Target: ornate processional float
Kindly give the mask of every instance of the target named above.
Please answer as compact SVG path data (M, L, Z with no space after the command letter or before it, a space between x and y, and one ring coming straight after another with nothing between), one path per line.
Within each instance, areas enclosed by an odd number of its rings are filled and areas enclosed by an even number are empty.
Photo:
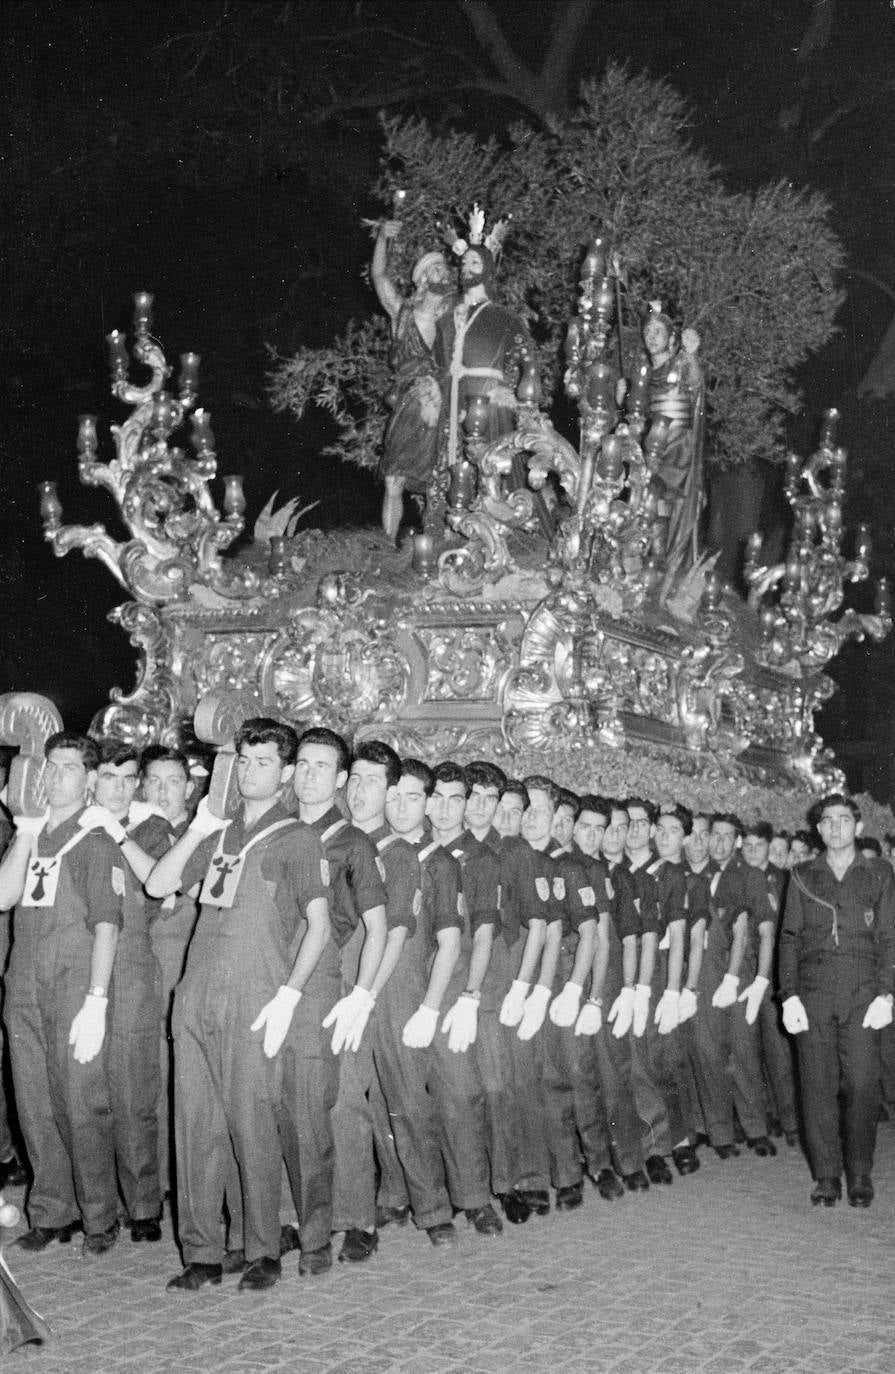
M619 267L597 239L583 257L577 307L567 332L564 386L580 415L577 447L561 436L542 409L536 361L525 341L497 367L499 392L455 383L481 369L463 368L462 341L477 307L459 302L447 347L437 453L427 486L423 529L399 549L379 533L295 529L294 504L258 523L255 541L234 552L245 526L242 477L225 475L220 504L213 493L218 466L209 414L197 406L198 356L182 354L174 395L171 368L151 330L152 296L137 293L131 352L147 380L132 381L126 337L116 329L108 337L113 395L131 411L111 432L115 456L102 460L96 417L81 417L77 443L80 481L111 493L130 538L116 541L102 524L65 526L55 483L40 483L40 508L46 537L58 557L76 549L103 562L128 596L111 614L139 652L134 690L115 689L91 728L138 743L190 743L199 702L223 692L231 713L274 715L300 726L325 722L354 741L382 737L406 756L496 759L508 772L546 771L573 788L686 800L799 825L812 794L843 782L814 727L814 713L835 688L823 669L848 638L882 638L891 627L888 587L879 581L872 614L843 608L847 587L869 579L870 540L865 526L846 542L842 513L847 454L836 442L836 411L825 414L818 450L806 460L789 455L785 485L794 519L785 559L766 567L758 532L749 540L743 572L746 600L723 585L697 541L702 490L702 372L693 331L680 335L655 301L642 331L646 350L624 378L611 351ZM197 734L219 744L224 736L199 715Z

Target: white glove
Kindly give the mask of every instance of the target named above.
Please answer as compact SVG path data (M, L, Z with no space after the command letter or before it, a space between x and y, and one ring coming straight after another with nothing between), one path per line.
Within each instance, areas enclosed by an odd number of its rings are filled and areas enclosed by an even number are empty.
M499 1015L500 1024L510 1027L518 1026L523 1016L526 998L530 988L530 983L514 980L509 991L503 1000Z
M574 1025L579 1013L583 989L581 985L568 980L561 993L550 1003L549 1014L551 1022L556 1026L566 1028Z
M101 1050L105 1034L106 1013L108 998L87 994L82 1006L73 1019L69 1035L69 1045L73 1046L74 1061L83 1064L90 1063Z
M476 1041L477 1027L478 999L463 993L448 1011L442 1022L442 1032L448 1033L448 1048L455 1053L464 1053Z
M629 1030L633 1021L634 998L634 988L626 987L620 991L611 1008L607 1020L613 1024L613 1038L623 1038Z
M681 993L667 988L660 998L655 1011L654 1022L657 1026L659 1035L667 1035L673 1032L680 1023L680 1003Z
M807 1013L801 1000L798 996L791 996L782 1003L782 1018L785 1030L791 1035L796 1035L809 1029L809 1024Z
M78 819L78 827L85 830L102 829L116 844L120 844L127 836L127 830L112 814L106 807L96 804L88 805Z
M43 828L49 817L49 810L47 810L39 817L20 815L13 816L13 820L17 833L35 838Z
M428 1048L432 1043L437 1028L439 1012L422 1004L404 1026L402 1033L402 1043L409 1048Z
M891 997L879 995L870 1003L861 1026L866 1029L881 1030L893 1023L893 1006Z
M188 830L203 837L205 837L225 828L231 824L231 820L217 816L210 809L207 797L203 797L199 802L194 816L188 827Z
M639 1038L644 1034L648 1019L651 990L650 985L638 984L634 987L633 1000L633 1018L632 1023L634 1036Z
M748 1025L752 1025L756 1021L764 995L769 985L769 980L759 975L753 981L738 997L737 1002L746 1002L745 1020Z
M363 1032L375 1003L375 999L369 991L356 984L351 991L334 1005L322 1023L324 1029L335 1026L331 1042L333 1054L338 1054L343 1048L355 1051L359 1049Z
M264 1029L263 1051L266 1057L271 1058L275 1057L282 1045L290 1026L295 1009L302 996L300 992L286 985L281 985L274 996L262 1009L250 1028L252 1032Z
M696 1015L698 1004L697 994L691 989L685 988L681 990L679 1004L678 1016L679 1026Z
M139 826L151 817L156 816L164 819L164 812L158 807L148 802L136 798L131 802L128 813L129 830Z
M533 1038L543 1025L551 998L551 989L541 984L536 984L526 999L523 1015L518 1028L517 1035L520 1040L527 1041Z
M712 997L712 1007L718 1009L725 1009L733 1005L736 1000L740 979L726 972Z
M575 1026L575 1036L590 1036L595 1035L600 1031L602 1024L602 1014L600 1006L589 1000L580 1010Z

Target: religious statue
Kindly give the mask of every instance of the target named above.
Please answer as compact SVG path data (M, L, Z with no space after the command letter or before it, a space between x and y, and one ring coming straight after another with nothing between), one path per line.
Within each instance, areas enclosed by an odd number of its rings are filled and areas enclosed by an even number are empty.
M403 491L424 495L435 464L442 399L440 382L436 372L432 353L438 321L454 300L450 269L442 251L429 251L419 258L412 271L413 294L404 300L388 274L388 247L401 230L400 222L386 219L378 230L371 267L371 278L378 297L391 322L392 340L391 363L396 376L390 397L392 413L386 428L379 470L386 483L381 526L390 539L396 539L403 512Z
M496 258L506 231L506 223L500 220L483 241L484 213L475 205L470 220L470 241L453 236L452 249L460 258L461 299L450 313L445 313L437 324L434 348L435 363L446 379L447 465L452 467L461 460L461 424L474 398L484 398L485 407L478 406L478 436L486 445L514 429L518 404L515 392L524 366L535 359L535 347L524 321L492 299Z
M671 591L678 576L696 561L698 524L703 498L704 375L697 353L701 339L694 329L684 329L678 345L675 326L658 301L653 301L643 327L643 340L650 360L649 407L651 423L663 417L668 423L667 441L654 479L658 506L658 517L665 531L664 548L657 551L664 561L663 599Z

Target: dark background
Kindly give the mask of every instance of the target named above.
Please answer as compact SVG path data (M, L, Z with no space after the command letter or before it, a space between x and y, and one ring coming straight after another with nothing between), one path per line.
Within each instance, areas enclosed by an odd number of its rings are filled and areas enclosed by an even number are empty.
M437 128L463 127L498 138L510 120L542 118L500 69L509 48L524 68L539 72L555 24L581 19L573 54L551 96L560 112L584 77L597 76L610 58L670 79L693 106L692 135L735 190L782 178L825 191L847 258L838 334L803 370L804 411L793 419L790 440L804 454L814 445L820 409L835 403L844 412L841 440L851 451L848 522L869 518L875 535L874 574L895 574L893 400L858 400L858 384L892 318L895 289L892 206L895 183L895 11L888 0L828 0L822 17L810 0L744 0L729 9L709 0L490 0L377 0L280 3L7 4L0 67L4 169L2 358L4 495L0 517L0 690L35 690L54 698L69 724L84 726L114 685L132 686L134 652L104 616L126 596L100 564L75 553L59 564L41 538L35 482L57 479L66 523L103 521L118 534L111 497L78 484L75 445L79 412L119 421L125 412L109 397L104 334L130 327L134 289L156 293L155 331L172 359L189 348L202 354L200 400L212 414L221 473L244 472L250 523L273 490L322 503L312 520L325 526L377 521L380 492L370 476L318 457L326 426L318 419L301 427L269 410L264 391L270 353L326 340L376 303L361 274L371 246L359 219L380 213L368 192L379 165L378 109L425 115ZM889 799L895 648L850 645L833 670L843 687L822 715L823 732L848 763L851 781Z

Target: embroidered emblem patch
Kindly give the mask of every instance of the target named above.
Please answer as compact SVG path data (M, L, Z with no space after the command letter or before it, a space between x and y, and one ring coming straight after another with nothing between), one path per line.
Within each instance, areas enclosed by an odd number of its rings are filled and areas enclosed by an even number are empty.
M111 872L111 880L113 892L120 897L125 896L125 877L123 869L113 865Z
M535 883L536 891L541 900L545 902L549 900L550 894L550 888L547 878L543 876L537 876Z
M553 894L555 899L559 901L564 900L566 895L565 880L561 877L554 877L553 882Z
M414 894L412 905L412 912L414 916L419 916L422 906L422 895L421 891L418 887Z
M320 875L322 884L329 886L330 882L330 867L328 862L325 858L320 860Z
M581 902L584 907L593 907L597 904L594 888L589 886L578 890Z
M874 922L874 918L875 914L872 908L864 910L864 920L865 924L868 928L872 926Z

